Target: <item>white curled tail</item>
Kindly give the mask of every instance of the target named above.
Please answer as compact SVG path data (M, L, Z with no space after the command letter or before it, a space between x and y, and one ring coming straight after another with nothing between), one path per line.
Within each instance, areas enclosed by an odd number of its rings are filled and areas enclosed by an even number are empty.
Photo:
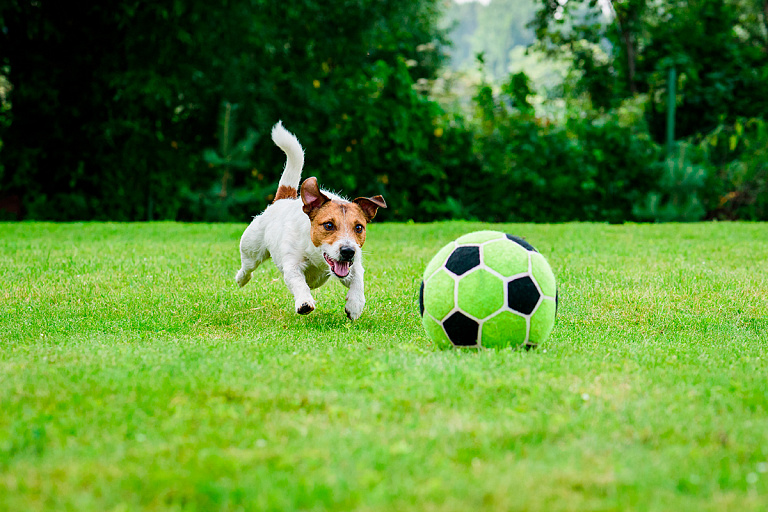
M294 191L298 190L299 185L304 162L304 152L296 137L285 129L280 120L273 128L271 134L273 142L284 151L287 158L283 173L279 182L279 186L291 187Z

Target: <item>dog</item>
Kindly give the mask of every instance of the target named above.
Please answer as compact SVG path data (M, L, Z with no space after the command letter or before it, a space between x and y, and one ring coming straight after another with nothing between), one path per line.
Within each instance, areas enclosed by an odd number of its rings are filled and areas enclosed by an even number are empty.
M388 207L382 195L357 198L351 201L320 188L315 177L306 178L298 192L304 161L304 152L298 140L278 122L273 128L271 134L273 142L286 154L286 163L272 204L253 220L242 235L240 242L241 267L234 278L240 287L248 283L254 270L264 261L271 258L282 274L286 285L295 298L295 312L306 316L316 308L310 291L324 284L333 277L348 288L345 311L350 320L357 320L361 315L365 304L362 253L367 224L376 216L378 209Z

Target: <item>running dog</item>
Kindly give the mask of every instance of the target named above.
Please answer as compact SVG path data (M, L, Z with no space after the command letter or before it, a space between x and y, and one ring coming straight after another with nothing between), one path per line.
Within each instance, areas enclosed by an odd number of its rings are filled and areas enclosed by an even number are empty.
M363 275L362 248L366 238L366 226L376 215L378 208L387 208L383 196L360 197L351 201L319 188L316 177L306 178L297 194L304 162L304 152L296 137L287 131L279 121L272 129L272 141L286 153L287 160L273 203L252 221L243 234L240 241L241 267L235 278L240 288L248 283L254 270L264 261L271 258L283 275L285 283L295 299L295 312L306 315L315 309L315 302L310 291L322 285L330 278L335 278L348 288L345 311L350 320L359 319L365 304Z

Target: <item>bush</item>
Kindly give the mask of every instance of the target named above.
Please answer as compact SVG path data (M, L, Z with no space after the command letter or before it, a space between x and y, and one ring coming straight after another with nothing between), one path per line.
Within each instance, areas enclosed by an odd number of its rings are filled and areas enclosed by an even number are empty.
M706 211L700 197L702 191L706 184L707 176L706 168L691 161L687 154L688 144L681 144L677 152L667 156L664 161L654 165L660 176L657 188L648 194L643 201L636 204L633 212L639 219L664 222L675 221L689 222L701 220L705 216Z
M463 200L460 193L462 182L469 177L478 166L472 162L472 134L459 118L451 118L435 103L417 92L404 60L400 58L392 68L380 60L371 70L351 79L359 88L348 108L327 136L330 156L330 165L322 171L322 183L329 183L360 195L383 195L390 206L386 213L386 219L426 221L463 215L461 204Z
M547 222L577 220L621 222L634 219L632 209L634 202L651 190L657 178L651 166L658 158L661 149L650 139L644 124L641 105L630 103L608 113L580 112L569 115L564 124L556 124L535 116L515 88L526 87L519 77L513 77L498 96L493 96L490 86L482 85L476 97L478 132L475 149L482 164L482 178L470 187L475 189L474 201L484 205L482 220Z
M0 174L0 196L22 195L27 218L141 220L185 217L247 220L242 211L258 212L267 201L254 177L277 181L283 158L266 135L280 118L313 152L308 156L308 170L335 173L351 139L361 140L362 133L344 133L342 117L373 119L364 109L371 106L401 141L405 131L431 133L438 110L406 89L417 79L433 76L442 59L437 0L354 0L322 4L315 2L257 2L238 0L215 6L206 2L142 3L119 1L107 7L96 5L74 10L60 2L12 2L0 10L0 65L8 64L13 106L10 126L0 125L3 164L15 172ZM211 186L222 181L222 168L204 160L203 149L218 147L215 128L223 100L241 105L239 134L251 128L262 137L253 146L251 165L230 168L225 195L218 200L210 196ZM408 162L391 157L390 164L419 172L434 144L425 136L411 144L391 148ZM406 102L366 100L374 85L359 81L367 78L388 83L384 96L398 93ZM420 214L418 195L394 192L412 210L401 215ZM365 178L372 174L364 170L359 177L362 188L377 188ZM436 173L439 165L426 166L424 172ZM341 188L348 183L336 181L328 185ZM413 187L393 178L392 185ZM250 201L241 197L250 190Z
M708 217L726 220L768 220L768 123L761 119L741 119L730 125L721 125L711 133L701 137L698 148L712 167L707 185L708 193L707 197Z
M381 217L390 220L463 218L490 221L625 221L699 218L701 209L684 207L683 195L694 194L711 218L765 219L768 215L768 136L764 120L730 121L719 111L721 127L701 139L691 138L685 157L660 162L662 151L649 135L646 119L659 124L659 112L645 112L645 104L660 106L661 74L649 94L620 102L623 92L602 103L608 110L583 109L570 111L560 123L538 115L530 100L533 90L525 74L512 75L497 93L488 83L479 85L471 114L448 114L414 84L434 76L442 59L437 0L362 0L335 2L256 2L236 0L223 7L194 1L166 5L120 1L108 8L95 5L79 11L57 2L14 2L0 13L0 67L13 84L11 111L5 101L0 116L0 208L0 218L17 216L22 203L25 218L59 220L91 219L128 220L167 219L246 222L272 200L285 157L272 143L268 132L281 119L307 149L305 176L315 175L325 187L357 195L383 194L391 206ZM689 132L701 116L690 90L718 91L719 80L697 84L689 77L680 120ZM240 106L225 132L217 133L222 103ZM684 73L693 77L700 60L691 59ZM746 83L756 89L764 76L756 72ZM663 38L655 38L656 51L666 48ZM733 55L755 51L733 46ZM742 110L754 100L738 100ZM699 169L706 170L705 187Z

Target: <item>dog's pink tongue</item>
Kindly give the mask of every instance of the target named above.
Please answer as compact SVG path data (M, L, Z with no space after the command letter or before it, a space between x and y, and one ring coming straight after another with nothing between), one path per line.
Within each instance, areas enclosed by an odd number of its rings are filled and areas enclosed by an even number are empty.
M333 261L333 270L336 275L340 277L344 277L348 275L350 266L348 262Z

